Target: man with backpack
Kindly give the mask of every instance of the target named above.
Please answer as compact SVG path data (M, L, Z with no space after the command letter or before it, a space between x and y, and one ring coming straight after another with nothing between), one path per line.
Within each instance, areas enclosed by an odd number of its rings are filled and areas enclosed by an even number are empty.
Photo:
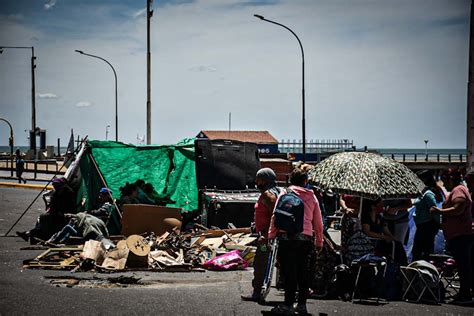
M309 270L311 254L314 246L319 253L323 245L323 226L321 212L318 201L312 190L305 188L308 182L308 175L302 169L294 169L290 176L290 186L286 191L281 193L276 203L271 222L269 233L269 239L277 238L279 243L278 256L281 271L284 281L285 298L284 303L272 309L272 313L283 314L292 314L296 312L300 314L307 314L306 302L309 288ZM293 307L297 288L298 290L298 300L296 308Z
M261 193L258 200L255 205L255 216L254 214L255 229L259 236L257 243L257 248L253 263L254 269L254 276L252 283L253 291L251 295L245 296L241 296L242 300L258 302L260 299L261 291L264 281L266 269L268 262L270 250L268 243L268 231L270 227L270 222L275 204L278 196L281 190L276 184L276 174L271 168L261 168L256 175L256 183L257 187Z

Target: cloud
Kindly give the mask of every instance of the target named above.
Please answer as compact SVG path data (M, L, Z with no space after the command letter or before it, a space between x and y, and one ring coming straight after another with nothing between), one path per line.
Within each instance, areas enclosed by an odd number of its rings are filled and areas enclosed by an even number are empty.
M93 103L89 101L80 101L76 103L75 106L80 108L85 107L89 107L93 105Z
M56 94L52 93L37 93L37 97L41 99L56 99L59 97Z
M44 9L47 10L51 9L52 8L56 5L57 0L49 0L48 2L44 4Z
M133 18L137 18L146 17L146 8L139 10L133 13L132 16Z
M192 67L188 69L189 71L196 72L215 72L218 70L215 67L206 65L200 65L198 66Z

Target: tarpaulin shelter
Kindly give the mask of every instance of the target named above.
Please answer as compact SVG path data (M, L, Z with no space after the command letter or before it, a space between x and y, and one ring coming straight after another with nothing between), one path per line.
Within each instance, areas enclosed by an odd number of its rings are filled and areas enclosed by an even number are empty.
M169 202L166 206L182 208L184 212L198 209L198 189L196 183L196 174L194 144L194 139L185 139L177 144L158 146L154 145L138 146L111 141L103 141L91 140L86 142L78 154L75 161L67 171L66 176L77 193L78 204L83 198L87 198L83 209L91 209L96 206L99 189L105 185L112 190L113 197L117 199L121 196L119 188L127 182L132 183L139 179L152 184L160 197Z

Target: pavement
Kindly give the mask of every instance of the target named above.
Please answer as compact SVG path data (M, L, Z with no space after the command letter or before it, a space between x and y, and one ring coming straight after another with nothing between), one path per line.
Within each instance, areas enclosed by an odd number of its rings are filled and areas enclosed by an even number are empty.
M22 270L22 261L37 256L42 251L20 250L20 248L28 246L20 237L0 237L0 315L24 314L29 315L63 314L76 315L256 315L267 314L274 304L283 300L283 293L272 288L268 298L270 305L264 306L251 302L242 302L239 295L248 293L251 287L252 269L244 271L220 272L167 273L151 272L121 273L108 274L90 273L73 273L65 271L31 270ZM474 315L474 308L446 305L427 305L402 302L391 302L376 306L371 306L333 300L308 300L308 311L314 315L442 315ZM37 192L33 190L0 187L0 236L4 234L36 196ZM51 284L51 280L45 277L107 278L120 275L140 277L147 285L139 286L130 286L122 288L86 287L75 286L71 288ZM44 210L44 204L40 198L13 230L27 230L33 226L37 217Z

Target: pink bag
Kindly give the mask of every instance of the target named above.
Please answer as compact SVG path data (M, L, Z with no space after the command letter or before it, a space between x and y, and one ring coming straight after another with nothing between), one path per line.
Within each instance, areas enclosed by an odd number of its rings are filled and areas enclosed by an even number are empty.
M222 271L233 270L244 269L248 267L248 262L243 259L240 255L239 250L235 250L220 256L214 258L203 264L203 267L212 270L218 270Z

